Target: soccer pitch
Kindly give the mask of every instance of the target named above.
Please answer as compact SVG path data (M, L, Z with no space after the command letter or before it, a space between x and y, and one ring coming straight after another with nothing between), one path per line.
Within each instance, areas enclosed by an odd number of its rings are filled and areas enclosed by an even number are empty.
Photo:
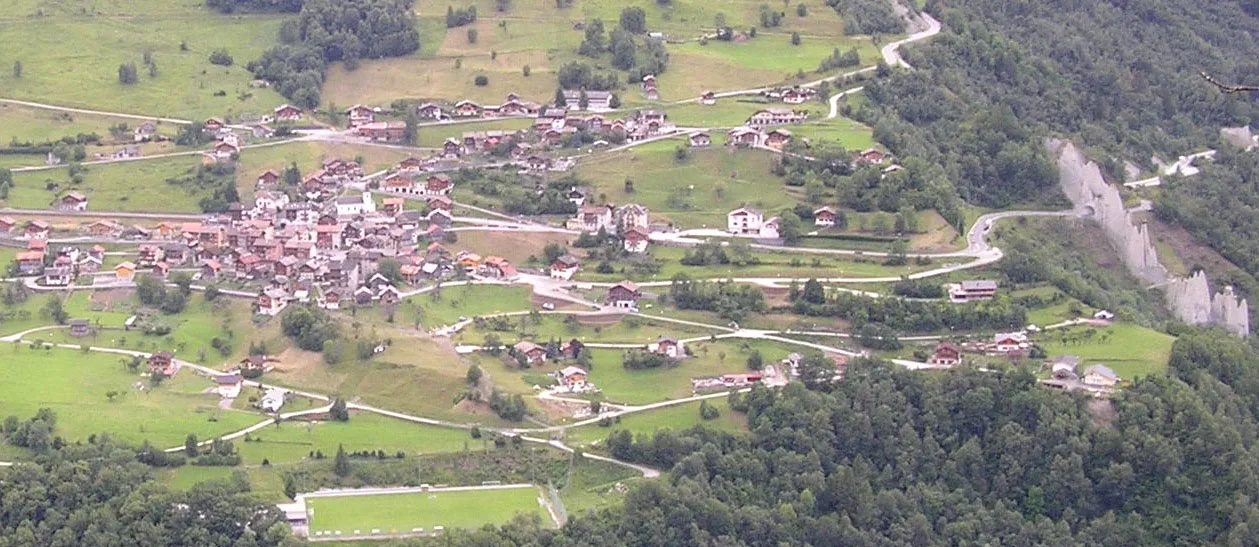
M551 517L538 500L541 494L537 487L529 485L517 487L435 490L427 492L414 492L306 497L311 535L321 531L324 535L340 531L342 536L380 534L407 534L418 528L430 533L436 525L446 529L461 528L473 529L488 524L507 523L516 513L537 514L546 522L551 522Z

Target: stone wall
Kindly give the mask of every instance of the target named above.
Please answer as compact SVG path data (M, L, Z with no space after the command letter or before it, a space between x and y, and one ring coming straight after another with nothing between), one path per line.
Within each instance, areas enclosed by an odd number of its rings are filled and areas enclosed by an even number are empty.
M1057 159L1060 184L1065 194L1077 209L1090 212L1130 273L1149 284L1163 288L1169 310L1178 319L1192 325L1215 324L1241 336L1249 335L1249 317L1247 300L1237 298L1231 286L1212 296L1205 273L1200 271L1187 279L1171 276L1159 260L1146 224L1134 225L1131 213L1125 210L1119 190L1106 183L1097 164L1088 160L1072 143L1051 139L1047 143L1050 154Z

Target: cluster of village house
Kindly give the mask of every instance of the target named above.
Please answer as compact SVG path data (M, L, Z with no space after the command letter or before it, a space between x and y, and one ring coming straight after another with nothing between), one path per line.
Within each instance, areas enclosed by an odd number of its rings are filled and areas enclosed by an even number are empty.
M244 385L244 374L249 371L261 372L266 365L266 360L261 356L252 356L241 361L234 369L227 373L214 375L212 379L215 384L214 393L224 399L233 399L239 396ZM180 369L179 362L170 351L159 351L150 354L146 359L150 375L166 378L174 377ZM268 388L258 400L256 406L261 410L267 412L278 412L288 400L288 391L278 388Z

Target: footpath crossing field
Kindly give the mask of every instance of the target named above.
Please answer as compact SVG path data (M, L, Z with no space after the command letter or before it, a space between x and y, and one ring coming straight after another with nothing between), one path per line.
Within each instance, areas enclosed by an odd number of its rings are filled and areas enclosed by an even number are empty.
M311 535L321 532L325 535L339 530L343 536L356 535L370 535L374 529L380 534L406 534L419 527L430 533L435 526L472 529L488 524L501 524L507 522L518 513L537 514L546 522L552 521L545 508L539 503L540 491L530 484L517 487L478 489L436 490L428 492L416 492L308 497L306 501L310 518Z

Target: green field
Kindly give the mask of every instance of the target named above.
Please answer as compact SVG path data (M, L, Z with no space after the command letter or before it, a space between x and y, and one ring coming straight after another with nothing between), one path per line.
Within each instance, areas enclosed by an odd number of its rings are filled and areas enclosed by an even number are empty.
M6 103L0 103L0 145L6 145L15 140L23 142L39 143L57 140L65 136L93 133L98 134L105 142L112 142L113 138L108 131L111 126L122 123L134 128L143 122L138 120L41 109ZM159 127L159 132L175 133L176 129L172 125L164 124ZM44 158L40 156L38 161L26 165L41 165ZM124 140L132 141L132 135L128 132Z
M643 404L691 396L691 377L748 372L746 361L751 349L760 351L766 364L780 360L792 351L787 346L772 342L739 342L722 340L715 342L698 342L686 345L695 355L682 360L677 367L640 370L626 369L622 364L623 350L605 349L593 349L594 364L589 374L589 381L599 388L606 399L613 402L633 404Z
M146 440L160 447L177 446L191 432L205 439L239 430L263 420L257 413L217 409L218 396L200 393L214 384L187 369L151 390L147 378L128 371L117 356L93 353L89 354L67 349L34 350L24 346L13 345L2 350L7 356L2 359L5 381L0 386L0 415L15 415L22 419L30 418L40 408L51 408L57 415L56 434L72 441L85 440L89 435L107 433L116 439L137 445ZM108 392L119 392L112 402L106 397Z
M482 344L487 334L495 334L508 343L514 343L517 337L544 343L551 339L567 341L574 338L586 342L625 343L652 343L662 336L681 338L705 336L712 332L707 329L641 318L622 318L614 323L607 325L604 318L571 330L564 322L565 315L543 314L540 323L534 323L527 318L522 323L521 318L514 318L511 323L517 327L511 332L496 332L471 326L464 329L455 336L455 340L467 344Z
M1130 323L1120 323L1110 327L1093 329L1097 333L1091 338L1082 338L1080 342L1071 342L1071 336L1082 332L1093 327L1075 327L1050 331L1037 336L1036 340L1051 356L1074 355L1081 358L1080 373L1091 364L1103 364L1111 368L1125 381L1152 374L1161 374L1166 371L1171 350L1175 337ZM1062 340L1064 335L1068 337L1066 344Z
M822 278L847 277L861 278L872 277L896 277L931 268L912 264L901 266L885 266L878 257L865 258L843 255L812 255L756 251L749 254L760 263L746 266L722 265L688 266L680 262L688 250L678 247L654 246L648 250L661 265L660 271L654 274L641 274L628 267L610 274L600 274L591 269L580 270L574 279L589 281L612 282L628 278L637 281L668 281L681 272L695 279L719 279L733 277L781 277L807 279L811 277ZM667 292L667 286L662 291Z
M402 318L398 320L401 324L412 324L416 318L425 326L430 328L452 324L458 321L460 317L472 318L478 316L505 312L526 311L531 308L529 301L532 288L523 286L481 285L463 285L443 288L408 298L399 308Z
M747 430L746 417L731 410L725 397L718 397L708 400L709 404L717 407L722 414L715 420L703 420L699 415L700 402L692 402L623 416L620 422L607 427L596 424L590 424L566 430L565 442L571 446L589 446L603 443L611 433L620 430L628 430L636 435L653 433L660 429L682 430L697 425L733 433Z
M9 207L39 209L47 209L55 198L71 190L81 191L88 197L88 210L136 212L201 212L198 202L209 194L202 188L176 186L166 183L167 179L183 176L200 164L200 156L192 155L84 167L82 184L73 184L67 168L17 173L13 176L15 185L4 204Z
M605 194L609 203L638 203L650 209L653 222L667 221L684 228L715 227L724 229L728 212L746 203L768 211L775 211L796 205L797 200L783 183L770 173L772 154L768 152L726 149L722 147L704 150L693 150L688 159L678 162L674 156L674 147L686 145L681 139L653 143L625 151L597 156L579 164L575 171L578 177L590 181L596 195ZM633 180L633 193L625 193L625 181L628 177Z
M244 65L278 42L278 29L283 17L254 15L243 17L222 16L203 7L177 5L178 14L159 14L163 3L145 0L134 2L136 12L123 15L83 18L61 15L23 20L20 24L7 24L4 30L6 47L0 50L0 65L7 68L0 75L0 86L5 97L127 113L193 119L215 116L236 117L243 113L263 114L285 100L272 90L250 88L252 77ZM118 66L126 61L138 64L139 82L130 86L118 82ZM237 62L231 67L214 66L207 61L211 51L225 47ZM146 51L152 52L158 75L151 77L142 59ZM8 68L19 60L23 66L22 76L16 79ZM187 51L181 50L181 42L186 43Z
M212 367L233 363L247 355L250 342L265 342L272 353L277 353L289 344L279 332L279 321L273 321L263 324L254 324L250 303L244 299L222 298L209 303L197 292L191 296L183 312L175 315L154 315L148 320L153 324L163 324L172 330L167 336L144 335L140 332L123 330L124 321L142 306L130 291L92 292L75 292L64 304L71 317L99 321L99 330L91 336L80 338L70 337L66 329L39 332L28 336L28 340L40 339L60 343L83 344L150 352L164 350L173 351L181 358ZM51 296L38 295L23 303L23 308L31 311L30 318L20 322L0 324L0 330L16 332L26 328L53 324L51 320L40 316L39 310ZM226 353L212 347L215 337L228 341Z
M467 448L477 450L483 446L481 441L471 439L467 430L423 425L367 413L357 413L347 422L283 422L277 427L268 427L250 435L252 441L237 443L245 465L259 464L266 458L272 463L300 461L313 451L320 451L329 456L336 453L338 446L344 446L347 451L382 450L391 457L400 450L410 455L457 452Z
M537 500L541 494L535 486L505 489L452 491L306 498L308 511L312 512L310 527L311 531L341 531L343 535L352 535L354 529L369 535L371 530L379 530L381 534L396 533L408 533L414 528L423 528L429 532L436 526L471 529L485 525L505 523L518 513L537 514L547 523L551 519Z

